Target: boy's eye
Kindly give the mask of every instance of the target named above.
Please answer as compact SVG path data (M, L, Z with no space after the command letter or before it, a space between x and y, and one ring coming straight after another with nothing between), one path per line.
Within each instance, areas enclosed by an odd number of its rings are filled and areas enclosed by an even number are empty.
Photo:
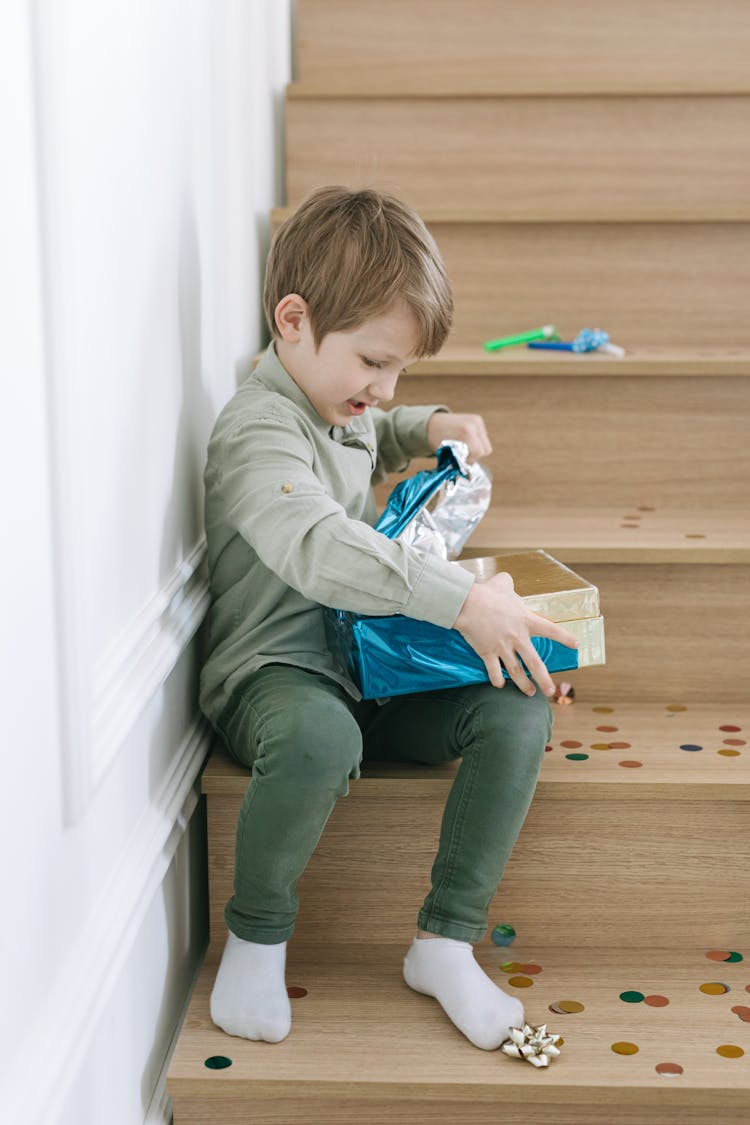
M382 365L380 362L369 359L365 356L361 356L362 360L366 367L372 368L381 369Z

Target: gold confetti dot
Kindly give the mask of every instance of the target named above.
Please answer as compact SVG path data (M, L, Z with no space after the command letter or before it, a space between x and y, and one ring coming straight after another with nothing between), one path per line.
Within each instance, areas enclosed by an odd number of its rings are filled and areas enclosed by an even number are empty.
M596 706L592 707L592 711L599 714L609 714L614 712L614 708L605 706Z
M682 712L687 710L687 706L682 705L678 704L670 704L672 705L667 705L666 710L672 712Z
M729 749L720 749L716 752L722 756L729 757L740 756L741 752L737 750Z
M596 750L608 750L611 748L609 743L595 743L591 744L590 748Z
M622 1055L633 1055L638 1053L639 1049L637 1045L626 1041L621 1041L612 1044L611 1048L613 1052Z
M514 987L523 988L529 987L533 985L533 980L526 976L514 976L509 978L508 983Z
M557 1003L557 1007L563 1012L569 1014L579 1013L585 1010L584 1005L579 1002L568 1000L562 1000Z
M716 1049L716 1053L725 1058L738 1058L743 1057L745 1052L741 1047L734 1045L721 1045Z
M705 994L710 995L721 995L725 994L729 991L729 987L725 984L720 982L708 982L699 986L699 990Z
M501 967L502 971L508 973L520 973L523 967L521 963L514 961L502 963Z

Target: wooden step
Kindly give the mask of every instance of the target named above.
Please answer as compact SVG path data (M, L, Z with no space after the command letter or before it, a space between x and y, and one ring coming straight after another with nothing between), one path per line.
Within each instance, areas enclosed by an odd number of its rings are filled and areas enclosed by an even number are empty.
M719 212L747 206L747 184L750 179L750 100L746 96L504 97L447 98L421 97L321 97L292 85L286 104L287 198L293 205L320 184L359 182L390 190L417 208L533 208L552 211L560 220L573 219L590 207L624 208L630 217L660 207L673 219L702 208Z
M518 331L518 326L554 323L563 333L574 333L584 326L604 328L612 340L627 349L649 347L750 348L750 319L744 315L744 295L750 286L750 223L708 224L573 223L505 224L462 222L430 225L444 257L455 295L455 325L449 341L453 347L479 347L486 341Z
M429 0L299 0L296 45L297 76L307 89L363 97L425 93L466 94L534 94L724 92L750 92L746 50L750 32L750 14L745 0L629 0L628 5L603 4L588 0L488 0Z
M562 1036L561 1055L543 1072L500 1051L480 1051L457 1031L434 999L411 991L401 977L406 943L302 946L292 940L288 947L287 984L292 990L292 1032L280 1045L229 1037L211 1023L208 1004L217 965L212 958L203 967L169 1071L167 1089L173 1100L175 1125L252 1122L256 1125L311 1125L454 1124L487 1125L500 1121L512 1125L551 1120L566 1125L704 1125L714 1119L725 1125L744 1124L750 1111L750 1025L731 1010L739 1005L747 1012L748 948L739 963L716 962L705 956L715 948L709 936L692 924L679 943L661 949L621 947L604 950L541 944L532 931L519 936L511 947L478 946L476 958L494 982L523 1001L527 1021ZM731 990L718 996L701 992L701 984L723 982ZM562 1000L573 1001L581 1010L567 1015L549 1010ZM533 976L503 970L510 961L533 966ZM661 999L652 1003L622 1001L625 991ZM210 1069L205 1061L220 1056L232 1063L223 1069ZM615 1053L613 1044L633 1043L637 1053ZM743 952L730 940L726 952ZM667 1062L676 1075L659 1072ZM716 1053L733 1047L734 1058Z
M737 948L729 941L750 940L750 920L744 907L749 846L750 758L746 744L750 715L748 704L708 706L673 698L659 704L591 704L582 685L573 706L555 706L555 726L532 804L490 912L490 926L505 922L548 943L616 947L626 941L638 947L679 942L689 920L717 948ZM407 940L427 890L445 802L457 768L455 762L441 767L408 764L364 763L361 778L350 783L350 796L338 802L298 887L300 908L295 942L323 941L332 926L340 938L357 942ZM232 892L235 823L250 775L217 746L203 774L202 788L207 797L212 948L222 947L225 936L223 909Z
M583 326L603 328L647 370L664 361L674 373L680 364L729 366L730 372L747 373L750 327L743 299L750 286L750 222L694 222L628 221L596 222L524 221L487 219L482 212L442 210L424 212L424 217L443 254L454 291L455 321L444 356L468 355L478 361L483 342L547 323L554 323L565 339L572 339ZM524 349L516 349L507 362L537 364L550 360L547 355L521 360ZM605 373L624 363L609 356ZM273 213L276 223L289 211L281 208ZM572 364L583 364L584 358L564 357ZM604 357L591 357L592 364L604 364ZM507 361L495 356L497 365Z
M631 374L614 358L611 363L621 374L578 374L585 364L573 360L571 373L562 378L562 362L552 366L555 374L541 375L542 364L528 377L522 357L507 360L506 375L476 375L481 363L451 366L440 356L434 364L446 364L446 374L433 375L427 362L401 376L396 392L395 404L443 404L458 412L480 413L484 417L494 449L485 462L494 475L496 502L517 507L609 508L614 518L637 511L638 507L686 509L688 524L721 504L717 519L726 513L725 530L730 536L747 528L746 512L750 509L750 444L747 440L750 405L750 377L725 376L708 365L704 375ZM654 530L660 524L661 514L637 517ZM421 460L410 467L409 474L434 463ZM685 526L685 533L706 531ZM635 537L619 535L618 544ZM499 360L492 365L496 371L503 366Z

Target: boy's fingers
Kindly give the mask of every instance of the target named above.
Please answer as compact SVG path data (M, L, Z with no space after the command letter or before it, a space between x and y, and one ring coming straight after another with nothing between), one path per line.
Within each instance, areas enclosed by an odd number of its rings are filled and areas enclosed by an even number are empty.
M579 647L579 641L575 636L561 625L539 615L534 615L534 619L529 630L532 635L544 636L568 647L575 649Z
M516 656L514 652L507 655L503 654L503 662L508 673L511 679L522 692L527 695L531 695L535 694L535 689Z
M505 685L505 679L502 672L502 668L498 657L488 657L484 662L491 683L498 688L503 688Z

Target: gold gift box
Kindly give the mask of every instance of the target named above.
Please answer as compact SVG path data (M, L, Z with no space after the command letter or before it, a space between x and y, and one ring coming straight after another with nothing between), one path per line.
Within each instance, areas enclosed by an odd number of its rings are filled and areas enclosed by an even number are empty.
M595 586L543 550L537 550L458 560L457 564L473 573L479 581L484 581L502 572L510 573L515 590L531 610L555 622L561 623L579 640L578 667L605 664L604 620L600 613L599 592Z

